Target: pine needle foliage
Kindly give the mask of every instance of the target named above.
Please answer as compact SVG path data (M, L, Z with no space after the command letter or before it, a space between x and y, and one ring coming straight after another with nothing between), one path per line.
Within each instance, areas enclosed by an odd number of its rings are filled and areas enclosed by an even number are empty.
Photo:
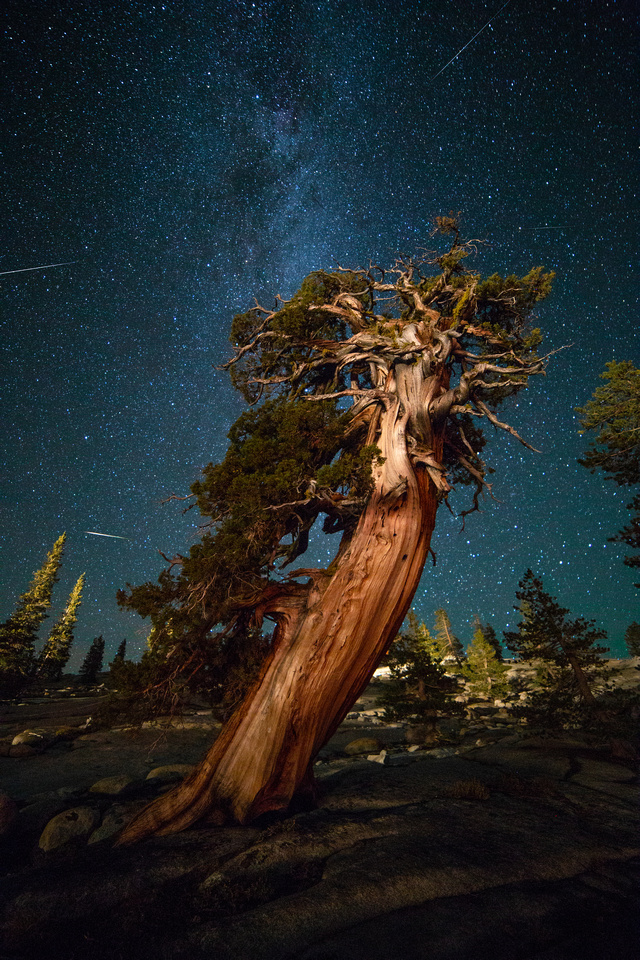
M38 629L48 614L54 585L58 579L57 575L61 564L66 537L64 532L55 542L42 567L35 572L29 588L19 599L13 613L0 627L0 677L7 680L26 679L32 675L35 667L35 647Z
M380 699L386 720L408 722L414 724L428 723L438 716L451 716L463 713L463 706L453 699L461 690L456 679L447 675L445 668L438 658L439 648L426 627L413 615L410 620L408 630L398 636L386 657L386 662L390 669L390 679Z
M477 616L474 622L474 630L473 639L466 651L466 659L461 669L462 674L468 682L470 688L473 695L488 699L502 699L509 694L509 685L506 679L507 666L498 659L494 646L486 635L485 629Z
M80 668L79 672L79 676L82 682L86 684L90 684L95 683L98 675L102 671L105 642L101 634L93 640Z
M600 469L620 486L638 486L640 482L640 369L630 361L610 361L601 375L604 385L597 387L591 399L581 408L577 408L583 433L593 431L595 435L585 455L579 462L593 473ZM620 542L639 552L625 557L624 562L629 567L640 569L640 493L627 505L632 514L630 523L609 540Z
M607 634L583 618L568 619L569 610L560 606L555 598L543 590L543 581L529 569L521 580L516 595L519 603L515 608L522 616L517 630L504 632L507 647L524 661L532 661L537 667L538 690L533 693L525 706L515 708L515 712L526 717L530 722L550 726L587 726L598 714L598 705L594 692L597 685L606 681L607 664L601 658L609 650L597 643Z
M60 679L70 656L73 639L73 632L77 619L77 612L81 602L83 589L86 575L82 573L72 590L65 608L53 627L46 641L38 660L37 673L38 677L44 680L55 681Z
M624 638L628 653L630 657L640 657L640 623L634 621L626 629Z

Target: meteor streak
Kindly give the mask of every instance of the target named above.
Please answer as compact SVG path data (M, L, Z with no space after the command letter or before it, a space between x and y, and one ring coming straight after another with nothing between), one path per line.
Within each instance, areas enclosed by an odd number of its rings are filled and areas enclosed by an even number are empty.
M112 535L104 533L93 531L84 531L86 534L99 536L118 539L129 540L131 539L129 538L117 535Z
M496 14L486 22L474 36L452 57L450 61L441 68L430 80L434 80L468 47L486 28L493 20L497 18L502 11L507 7L512 0L507 0Z
M13 270L3 271L0 272L0 276L18 273L38 270L42 270L50 268L57 267L64 265L70 265L75 263L78 261L72 261L68 262L65 262L38 266Z

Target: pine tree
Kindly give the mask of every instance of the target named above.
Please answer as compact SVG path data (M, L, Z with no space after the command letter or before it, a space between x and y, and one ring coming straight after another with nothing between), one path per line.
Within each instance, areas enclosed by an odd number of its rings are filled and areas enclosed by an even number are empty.
M27 678L33 671L35 663L34 649L37 638L37 632L50 606L53 587L58 579L57 573L61 564L66 535L64 532L56 541L42 567L34 573L29 589L20 597L13 614L0 627L0 676L6 679L17 678Z
M625 635L625 643L630 657L635 657L640 656L640 623L633 621L627 628Z
M599 377L606 382L594 391L592 399L576 411L581 417L581 432L594 431L594 437L584 457L577 461L592 472L600 470L609 475L618 485L636 487L640 484L640 369L628 360L607 362L605 371ZM609 540L623 543L635 550L640 551L640 494L636 494L627 507L631 512L631 522ZM640 552L625 556L624 563L629 567L640 568ZM640 582L634 586L640 588Z
M411 650L418 648L426 651L434 662L440 663L446 654L441 645L432 635L424 622L420 621L413 609L407 614L408 628L397 636L392 646L388 657L389 661L400 658L405 650L408 656Z
M123 639L119 645L113 661L122 662L125 660L127 641L126 639Z
M37 675L43 679L52 681L59 680L70 656L71 647L73 640L73 630L77 620L77 611L82 599L82 592L86 575L82 573L72 590L65 608L53 627L38 660Z
M494 651L498 661L503 661L504 656L501 644L492 625L488 622L482 625L482 630L485 640L490 644Z
M459 665L461 664L464 657L464 649L462 643L454 633L448 616L445 609L441 608L435 611L435 626L436 640L441 651L441 660L445 657L453 657Z
M83 683L90 684L95 682L98 674L102 669L105 643L102 634L93 640L84 660L79 672L79 675Z
M455 679L446 675L445 669L439 660L439 648L426 627L413 615L409 620L409 630L397 637L387 655L386 661L390 668L391 678L380 699L387 720L433 725L437 716L461 713L464 708L452 699L461 690Z
M540 691L531 700L528 710L532 718L551 721L579 722L589 714L597 716L599 708L592 689L593 680L599 675L603 676L608 666L600 658L608 649L597 645L597 641L606 638L606 632L594 628L594 622L583 619L567 620L568 609L560 607L555 598L544 591L542 580L534 576L530 568L519 583L520 589L515 593L520 604L515 608L522 617L517 630L504 632L507 647L523 660L537 662Z
M492 699L501 699L509 693L509 686L505 677L508 667L499 660L496 654L495 648L486 635L485 630L478 617L475 617L473 639L466 652L466 661L462 667L462 674L468 681L474 695Z

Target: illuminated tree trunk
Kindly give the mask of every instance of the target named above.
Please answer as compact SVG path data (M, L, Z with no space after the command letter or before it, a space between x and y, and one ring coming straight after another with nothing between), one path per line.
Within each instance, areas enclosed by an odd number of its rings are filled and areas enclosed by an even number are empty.
M262 611L277 620L272 652L258 679L196 771L184 783L146 808L125 829L118 842L129 843L149 835L176 832L203 818L220 823L229 820L245 824L266 811L285 810L295 796L313 799L315 788L312 766L317 752L328 741L366 686L404 619L418 585L429 550L443 478L441 469L442 437L435 435L428 419L421 427L421 453L407 451L406 430L421 397L437 395L448 386L445 370L425 381L421 376L419 363L395 372L394 393L380 419L378 443L382 456L374 468L374 491L350 541L339 552L334 573L314 571L309 585L282 585L274 598L266 598Z

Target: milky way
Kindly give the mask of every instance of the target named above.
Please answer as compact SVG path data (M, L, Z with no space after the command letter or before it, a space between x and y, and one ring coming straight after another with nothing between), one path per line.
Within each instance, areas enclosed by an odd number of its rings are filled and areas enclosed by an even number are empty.
M634 5L627 1L512 0L496 17L496 4L470 0L443 2L209 2L95 4L4 1L1 18L5 87L3 200L0 293L2 299L1 566L0 618L6 617L60 531L69 534L56 599L60 609L80 572L88 571L72 666L101 632L110 658L125 635L134 656L143 649L147 624L115 607L115 589L157 577L167 555L186 550L198 535L198 518L169 496L185 494L203 465L224 455L227 431L242 406L217 366L228 357L229 319L253 300L289 295L313 268L384 262L429 245L434 214L461 209L466 236L486 240L471 268L516 273L540 262L558 273L554 295L538 311L549 349L571 343L511 406L508 418L542 454L531 454L503 434L489 437L494 496L465 525L442 509L434 544L438 565L425 571L415 608L431 623L434 608L445 606L458 633L468 640L473 613L501 628L511 623L516 583L530 565L572 614L596 618L620 655L625 627L638 615L634 573L622 564L623 547L606 540L626 522L627 493L576 464L584 447L574 409L588 400L608 359L640 359L635 283L637 221L634 114L638 100ZM467 507L463 490L451 499L454 512ZM41 273L27 267L76 261ZM328 555L326 545L313 541L318 560ZM113 538L85 536L88 530L109 531Z

